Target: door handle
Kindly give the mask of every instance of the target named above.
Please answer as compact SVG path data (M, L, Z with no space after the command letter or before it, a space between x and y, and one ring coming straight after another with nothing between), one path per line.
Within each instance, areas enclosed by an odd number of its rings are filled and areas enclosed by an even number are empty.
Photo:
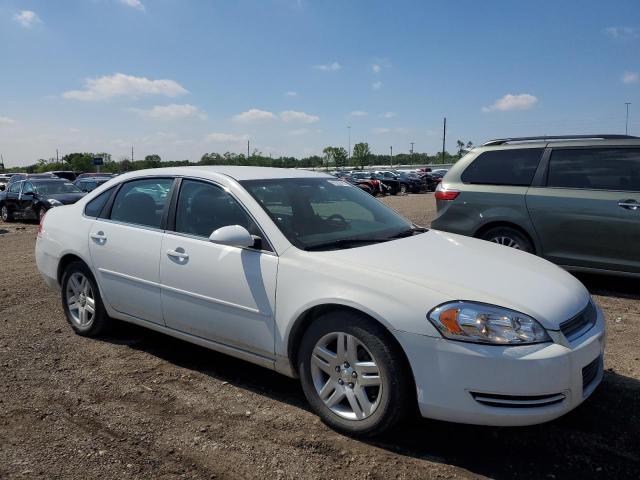
M100 232L90 234L90 236L92 239L98 243L102 243L106 242L106 237L102 231L98 231Z
M629 210L638 210L640 207L640 203L635 200L631 199L626 199L628 200L623 200L618 202L618 206Z
M168 256L182 260L180 261L187 260L190 256L181 249L179 249L183 251L173 250L170 249L166 252Z

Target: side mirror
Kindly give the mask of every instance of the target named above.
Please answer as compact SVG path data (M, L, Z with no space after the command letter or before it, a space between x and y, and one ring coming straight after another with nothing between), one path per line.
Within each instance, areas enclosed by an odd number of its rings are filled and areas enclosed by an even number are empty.
M254 237L249 233L247 229L239 225L232 225L223 227L216 230L210 235L209 240L210 242L218 244L246 248L253 247L255 243Z

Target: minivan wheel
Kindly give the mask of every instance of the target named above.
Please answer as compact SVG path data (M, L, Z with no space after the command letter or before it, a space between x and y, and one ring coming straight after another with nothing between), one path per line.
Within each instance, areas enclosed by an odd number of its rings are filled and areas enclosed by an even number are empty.
M62 277L61 290L63 308L67 319L72 328L78 335L92 337L100 335L110 326L111 321L104 308L96 282L89 268L83 262L77 261L69 264Z
M313 409L325 423L336 430L350 435L369 436L380 434L397 424L410 410L412 380L401 351L388 332L379 324L363 316L350 312L322 314L308 329L303 337L298 358L298 368L304 393Z
M523 234L517 230L509 227L495 227L484 233L480 238L502 245L524 251L530 253L534 253L534 248L532 242Z
M9 211L7 206L3 205L0 210L0 216L2 219L2 221L7 223L13 221L13 217Z

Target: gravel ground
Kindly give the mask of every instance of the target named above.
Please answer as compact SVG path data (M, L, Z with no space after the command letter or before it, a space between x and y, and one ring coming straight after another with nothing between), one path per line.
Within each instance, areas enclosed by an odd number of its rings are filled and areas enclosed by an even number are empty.
M523 428L474 427L415 419L383 437L366 442L342 436L325 427L309 410L297 382L256 366L130 325L120 324L108 337L98 340L75 336L65 322L58 294L46 289L34 265L35 225L4 224L0 240L4 260L0 304L0 478L164 478L260 478L283 479L310 478L497 478L501 479L640 478L640 282L607 277L580 277L606 312L608 336L604 382L589 400L565 417L545 425ZM434 213L433 194L389 198L384 200L419 224L427 224Z

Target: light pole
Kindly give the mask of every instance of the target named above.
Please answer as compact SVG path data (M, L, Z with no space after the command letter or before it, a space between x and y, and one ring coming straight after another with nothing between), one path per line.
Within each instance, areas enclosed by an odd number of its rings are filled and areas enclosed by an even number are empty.
M390 146L390 169L392 169L393 165L393 148L394 147Z
M628 129L629 111L629 105L632 103L628 102L625 102L626 108L626 114L625 131L625 135L628 135Z
M350 159L351 157L351 126L348 126L348 161L350 167L351 165Z
M411 147L410 154L410 159L411 165L413 165L414 157L413 159L414 149L414 142L410 142Z

